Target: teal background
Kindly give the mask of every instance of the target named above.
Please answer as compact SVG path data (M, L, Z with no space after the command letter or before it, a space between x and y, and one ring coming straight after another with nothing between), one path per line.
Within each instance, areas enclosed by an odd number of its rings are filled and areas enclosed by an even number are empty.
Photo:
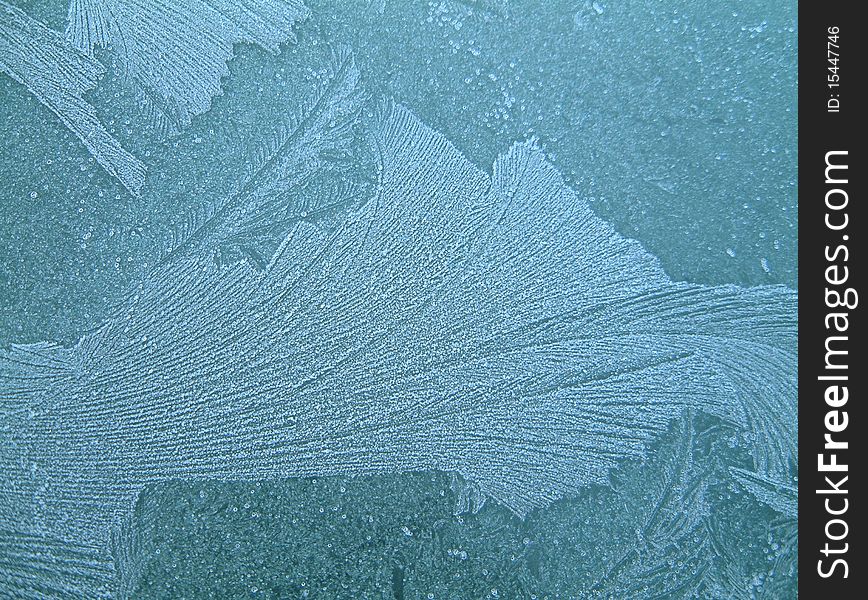
M794 2L529 2L443 1L425 2L309 0L313 16L297 27L298 39L275 57L251 46L238 46L222 96L181 135L166 139L145 117L118 72L88 96L109 130L150 167L144 196L135 199L97 165L74 135L18 84L0 76L0 343L75 339L98 325L121 295L158 259L155 233L169 227L196 199L225 192L319 66L326 64L334 47L351 47L372 97L394 97L443 134L484 171L513 141L535 136L572 187L623 234L636 239L659 258L672 279L701 283L782 284L797 288L797 202L796 7ZM750 464L731 440L737 434L725 424L690 415L698 432L689 449L717 476L709 522L714 539L696 541L700 556L674 554L651 539L654 507L663 504L647 483L665 480L685 425L677 423L645 464L625 464L613 477L613 489L590 489L579 498L560 501L522 521L490 501L477 514L454 515L455 496L448 475L431 473L376 478L300 480L276 483L178 484L148 490L138 506L145 560L137 595L143 598L525 598L609 597L606 586L617 581L617 597L652 597L657 589L677 596L678 586L660 583L640 568L660 561L682 579L701 576L706 562L715 573L703 595L784 598L795 596L795 526L727 481L727 466ZM65 3L50 0L15 3L56 30L64 28Z

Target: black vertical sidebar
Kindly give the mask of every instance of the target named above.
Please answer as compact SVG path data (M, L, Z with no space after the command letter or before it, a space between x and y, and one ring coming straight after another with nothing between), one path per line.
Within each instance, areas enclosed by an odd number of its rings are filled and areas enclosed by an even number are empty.
M836 599L864 598L868 587L868 564L865 551L868 535L861 524L868 484L864 467L868 433L864 408L866 371L864 313L862 293L866 258L862 248L868 224L868 214L863 210L866 167L861 114L867 109L864 91L866 21L856 15L860 2L800 2L798 35L799 191L799 587L800 597Z

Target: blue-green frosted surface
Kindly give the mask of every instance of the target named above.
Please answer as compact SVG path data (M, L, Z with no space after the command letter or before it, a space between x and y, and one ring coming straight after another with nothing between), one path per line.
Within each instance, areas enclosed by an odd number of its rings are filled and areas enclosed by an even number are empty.
M590 2L264 0L175 3L188 19L157 19L145 1L91 0L0 0L0 596L180 598L788 598L796 596L795 434L796 174L796 3ZM87 29L99 7L115 16L105 30Z

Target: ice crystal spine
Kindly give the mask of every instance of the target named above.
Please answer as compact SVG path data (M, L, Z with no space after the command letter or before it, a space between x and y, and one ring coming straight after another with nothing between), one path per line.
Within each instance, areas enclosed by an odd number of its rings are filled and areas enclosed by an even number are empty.
M24 86L44 105L56 115L82 142L100 165L110 174L117 178L131 193L138 195L144 183L146 170L144 164L121 147L120 143L101 125L94 108L82 96L93 87L104 73L104 67L94 59L78 52L64 41L63 36L31 18L19 9L0 0L0 72L4 72Z

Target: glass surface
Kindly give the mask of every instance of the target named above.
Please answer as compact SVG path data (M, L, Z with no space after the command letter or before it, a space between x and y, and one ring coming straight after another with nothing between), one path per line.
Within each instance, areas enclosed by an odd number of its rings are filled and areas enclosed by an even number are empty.
M795 2L598 1L196 0L0 0L0 596L18 598L694 598L790 598L796 595L797 28Z

